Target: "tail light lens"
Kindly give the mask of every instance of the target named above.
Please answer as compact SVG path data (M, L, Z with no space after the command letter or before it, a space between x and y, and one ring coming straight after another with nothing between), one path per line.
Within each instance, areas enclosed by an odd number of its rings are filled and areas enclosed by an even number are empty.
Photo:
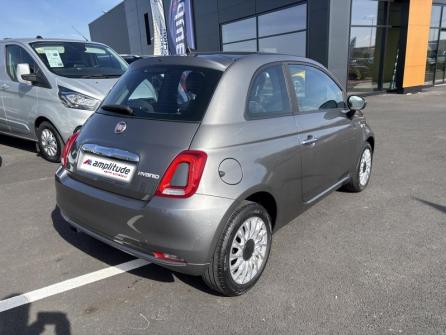
M157 259L165 261L183 263L185 263L185 261L177 256L176 255L168 254L161 252L153 252L153 256Z
M187 198L193 195L198 188L200 182L207 158L207 154L205 152L192 150L187 150L179 154L172 162L169 166L159 184L156 194L158 196L180 198ZM188 168L187 182L185 186L172 185L172 180L180 165L187 164Z
M79 136L79 130L72 135L70 136L65 145L62 152L61 159L61 163L64 168L68 167L67 166L68 160L68 156L71 150L73 145L76 141L78 136Z

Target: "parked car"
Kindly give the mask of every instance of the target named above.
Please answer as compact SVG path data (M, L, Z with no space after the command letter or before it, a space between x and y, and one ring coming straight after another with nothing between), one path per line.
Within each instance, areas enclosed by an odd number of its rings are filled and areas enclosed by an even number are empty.
M75 129L79 128L98 106L103 98L117 80L126 70L128 66L124 60L110 48L103 44L80 41L62 40L35 38L37 39L7 39L0 41L0 133L36 141L41 155L46 159L53 162L59 162L64 143Z
M221 53L181 57L175 56L146 59L133 64L107 96L101 106L82 128L70 138L64 150L61 166L55 176L58 206L64 219L76 229L119 249L175 271L202 276L207 285L222 294L230 296L243 294L257 282L267 263L272 241L272 233L328 194L341 187L359 193L368 185L372 167L374 136L361 111L366 104L362 97L347 97L339 84L323 66L311 60L292 56L267 54L235 55Z
M119 55L129 64L130 64L138 60L143 58L143 57L138 55L124 54Z

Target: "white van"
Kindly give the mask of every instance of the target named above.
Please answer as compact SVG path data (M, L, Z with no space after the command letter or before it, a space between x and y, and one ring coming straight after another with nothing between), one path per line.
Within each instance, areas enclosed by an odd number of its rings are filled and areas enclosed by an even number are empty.
M68 138L77 128L81 127L86 120L96 109L104 97L117 80L126 70L128 65L119 55L108 46L98 43L73 40L43 39L6 39L0 41L0 133L36 141L38 149L44 158L53 162L58 162L63 145Z

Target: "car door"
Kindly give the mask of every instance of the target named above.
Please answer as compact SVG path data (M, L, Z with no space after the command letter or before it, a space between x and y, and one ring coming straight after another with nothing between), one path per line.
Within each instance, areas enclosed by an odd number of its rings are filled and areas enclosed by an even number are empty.
M287 222L296 216L301 206L297 206L301 203L301 179L298 132L295 126L291 100L289 94L284 64L280 63L273 63L264 66L257 70L252 80L247 98L247 110L245 116L248 120L243 127L243 140L250 144L243 146L243 152L240 159L242 166L250 166L251 162L255 162L250 172L244 173L245 182L251 178L257 179L256 175L264 173L263 184L268 186L275 197L284 222Z
M38 91L42 88L30 84L20 83L16 77L16 73L17 65L24 63L29 64L31 73L36 73L40 70L35 61L27 51L23 47L16 44L7 44L5 47L7 81L5 81L3 88L3 104L7 120L11 133L26 137L31 137L31 128L34 122L34 115L37 108L38 98Z
M358 132L349 115L344 99L343 91L333 79L324 71L315 66L303 64L287 64L288 72L292 90L294 90L297 108L295 120L298 129L301 148L302 170L302 197L304 202L312 202L330 190L340 185L347 178L353 162L355 153L355 138Z
M0 43L0 131L3 132L9 132L9 127L7 123L6 115L4 107L3 97L4 93L3 90L7 87L9 79L8 78L6 72L5 59L4 55L5 55L4 45Z

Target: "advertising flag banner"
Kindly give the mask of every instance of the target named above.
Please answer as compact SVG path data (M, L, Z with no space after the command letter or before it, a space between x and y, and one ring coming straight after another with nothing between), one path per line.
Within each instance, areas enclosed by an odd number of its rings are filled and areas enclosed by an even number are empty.
M163 1L161 0L150 0L153 21L154 33L154 55L158 56L162 56L169 55L168 39L168 35L166 27L166 23L165 19Z
M185 55L187 50L188 49L195 50L195 45L194 30L191 0L171 0L171 3L169 13L168 24L169 42L168 42L170 54L175 55Z

